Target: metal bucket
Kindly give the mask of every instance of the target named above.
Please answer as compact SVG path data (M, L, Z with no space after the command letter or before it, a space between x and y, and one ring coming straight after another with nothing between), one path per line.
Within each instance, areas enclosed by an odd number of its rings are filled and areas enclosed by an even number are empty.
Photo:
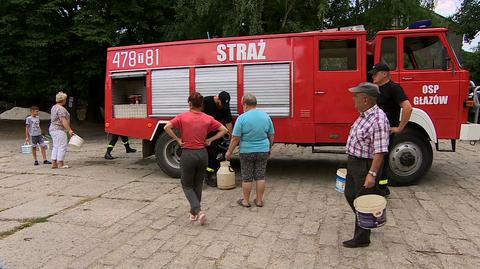
M370 229L377 228L383 226L386 222L386 207L387 201L383 196L372 194L367 195L363 195L358 197L354 200L354 206L356 210L357 220L357 224L362 228L366 229Z

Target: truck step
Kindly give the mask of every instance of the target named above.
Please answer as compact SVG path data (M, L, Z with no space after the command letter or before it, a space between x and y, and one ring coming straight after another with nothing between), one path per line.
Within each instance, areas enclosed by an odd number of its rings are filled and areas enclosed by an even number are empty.
M314 147L316 146L312 146L312 153L320 153L339 154L345 154L346 152L346 150L344 146L320 146Z

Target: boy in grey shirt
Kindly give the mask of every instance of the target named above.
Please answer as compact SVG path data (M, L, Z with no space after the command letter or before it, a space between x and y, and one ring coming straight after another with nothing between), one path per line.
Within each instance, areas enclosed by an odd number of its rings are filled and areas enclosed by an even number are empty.
M32 154L34 158L34 165L40 165L37 159L36 150L39 144L40 148L41 146L41 151L43 159L43 164L51 164L51 162L47 160L46 155L46 148L47 146L41 133L39 113L39 108L35 106L31 106L31 116L26 118L26 126L25 130L26 138L26 144L31 142L32 146Z

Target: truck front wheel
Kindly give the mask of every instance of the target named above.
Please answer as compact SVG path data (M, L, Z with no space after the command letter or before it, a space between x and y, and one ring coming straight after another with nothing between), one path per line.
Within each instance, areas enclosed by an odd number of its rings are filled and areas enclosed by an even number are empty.
M406 129L402 132L395 135L388 158L387 177L391 185L410 185L418 182L425 173L430 169L433 158L433 151L431 145L426 137L416 130L410 129Z
M164 131L159 137L156 142L155 149L155 155L158 165L164 173L171 177L178 178L180 177L180 163L181 149L177 142L166 133Z

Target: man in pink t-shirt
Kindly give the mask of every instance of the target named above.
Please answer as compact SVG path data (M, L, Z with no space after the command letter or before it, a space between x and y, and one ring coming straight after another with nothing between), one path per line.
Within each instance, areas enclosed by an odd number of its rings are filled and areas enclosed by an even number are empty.
M221 124L212 117L202 112L203 97L200 93L196 92L189 96L188 100L190 111L178 115L166 124L164 129L171 137L175 139L182 149L180 161L181 179L182 188L191 207L190 212L190 220L194 221L198 221L203 225L206 219L205 212L201 210L201 200L203 180L208 162L208 155L205 147L210 145L212 141L215 141L228 132L227 128ZM206 139L208 133L214 131L219 131L212 137ZM176 134L173 129L179 130L182 134L180 139Z

